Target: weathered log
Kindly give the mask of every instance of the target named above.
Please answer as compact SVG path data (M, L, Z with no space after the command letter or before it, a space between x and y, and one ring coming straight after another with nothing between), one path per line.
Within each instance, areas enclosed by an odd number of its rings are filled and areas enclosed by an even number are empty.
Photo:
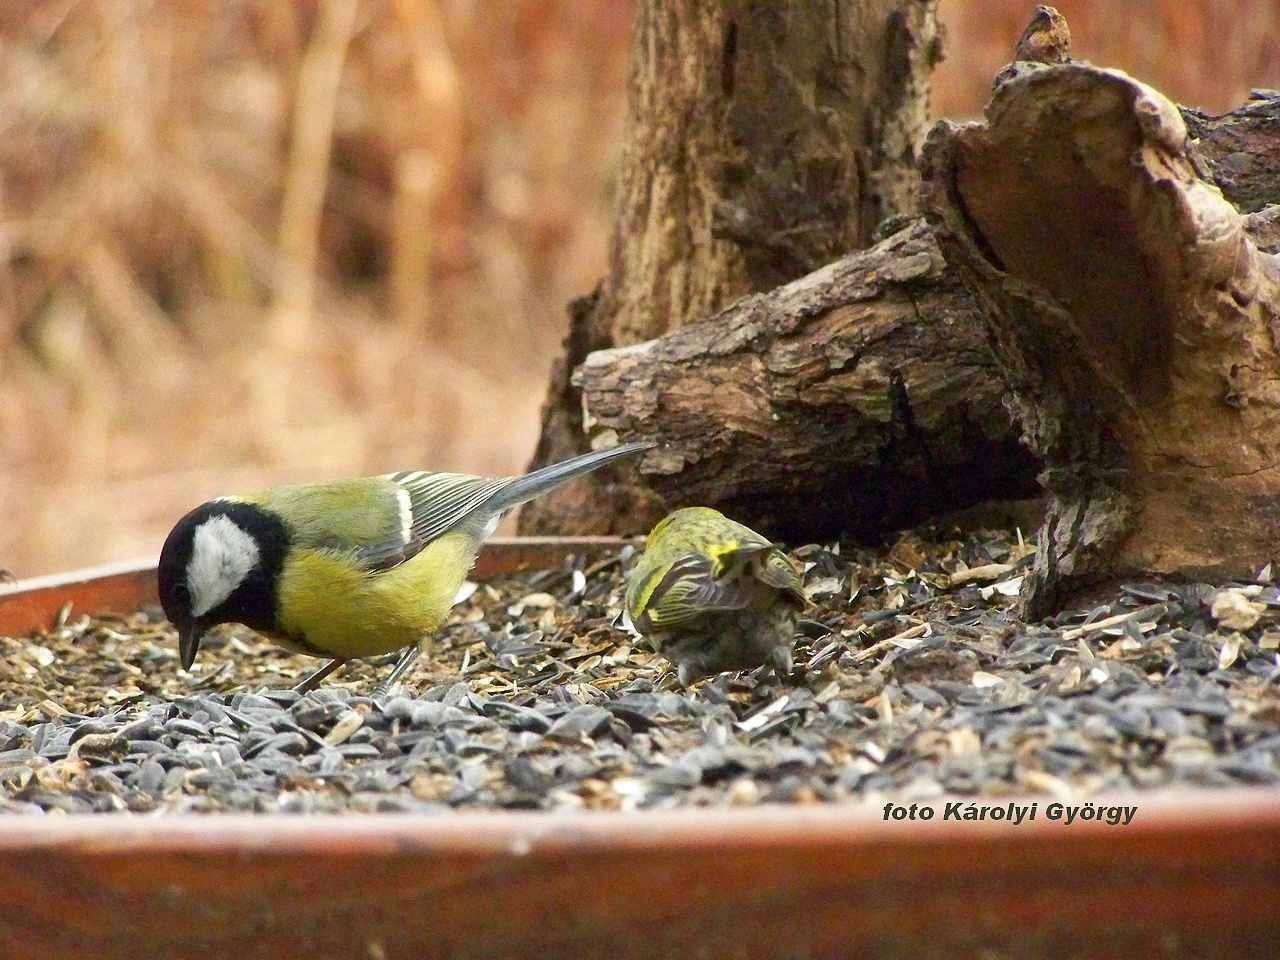
M819 4L796 0L639 0L631 57L626 138L608 270L595 294L574 301L564 355L552 371L534 467L584 451L581 397L569 377L590 351L643 341L705 317L744 295L792 280L867 242L882 218L918 212L918 148L928 123L929 74L942 53L934 0L840 0ZM520 518L521 533L629 531L647 499L640 488L617 481L630 471L625 467L599 472L527 505Z
M942 249L982 306L1025 440L1046 467L1041 478L1052 497L1032 575L1023 590L1030 615L1043 615L1078 587L1105 576L1136 571L1248 577L1280 552L1280 360L1280 269L1246 235L1246 222L1213 182L1177 108L1159 93L1119 72L1066 62L1022 65L1006 74L980 123L936 125L925 146L925 207Z
M865 536L909 525L933 513L958 509L991 497L1035 496L1035 462L1021 445L1001 400L1003 390L976 303L941 255L924 223L917 221L868 250L853 254L782 288L744 298L714 317L641 344L591 353L574 378L582 392L585 421L591 432L645 436L661 443L639 463L645 482L661 498L633 517L642 529L667 508L696 503L715 504L770 534L793 540L844 533Z
M987 158L954 186L936 163L929 174L932 214L955 268L940 260L930 234L917 223L868 252L852 255L772 293L749 297L711 318L642 344L591 354L574 377L587 432L648 436L664 445L640 463L641 478L604 486L607 516L617 529L642 530L666 508L710 502L785 539L875 534L984 497L1024 497L1035 460L1014 446L998 398L1007 378L1032 451L1045 460L1044 484L1057 498L1039 570L1029 583L1031 611L1044 611L1071 588L1120 569L1240 571L1269 557L1266 513L1245 502L1235 525L1223 523L1222 552L1203 552L1240 496L1267 495L1264 454L1211 464L1200 500L1167 518L1161 540L1124 537L1149 497L1138 478L1189 473L1171 487L1174 504L1197 474L1196 448L1215 416L1246 436L1268 420L1270 338L1253 341L1272 309L1267 294L1272 261L1257 252L1280 246L1280 216L1267 205L1243 219L1218 198L1210 178L1250 208L1278 199L1274 186L1253 190L1237 171L1266 169L1280 109L1257 99L1223 118L1189 115L1202 140L1188 141L1171 104L1120 74L1070 64L1066 21L1043 7L1019 43L1018 60L1000 73L988 123L1003 125L994 148L972 133ZM1134 409L1126 430L1141 431L1155 402L1178 443L1149 440L1147 453L1182 463L1133 472L1128 435L1116 427ZM1036 93L1035 109L1009 107L1056 74L1089 77ZM1238 357L1209 364L1216 340L1241 340ZM1187 513L1204 522L1189 551L1178 552ZM1223 249L1241 252L1231 278L1214 273ZM1043 344L1020 345L1010 326L1045 330ZM994 253L977 218L994 217L993 238L1016 249ZM1203 498L1229 492L1238 499L1209 511ZM988 335L977 320L982 310L994 315ZM957 129L944 125L935 136L936 144ZM1190 377L1169 394L1167 380ZM1000 362L987 352L993 334ZM963 191L981 200L971 211Z
M690 503L713 503L784 538L875 535L935 513L957 509L984 497L1026 497L1034 460L1011 443L1005 415L995 400L1004 388L974 302L954 271L938 261L931 235L917 223L872 250L855 254L775 292L742 300L714 317L637 346L593 353L575 376L589 430L657 438L668 451L643 460L640 482L600 485L596 492L628 530L642 530L666 509ZM1223 143L1270 149L1256 102L1212 121L1212 142L1201 142L1209 173L1218 179L1219 164L1247 165ZM1244 220L1244 228L1259 246L1280 239L1278 208L1268 207ZM808 350L809 367L781 367L772 357ZM1034 69L1021 60L1002 73L1009 79ZM834 359L851 350L856 343L856 358L837 369ZM958 385L951 394L924 386L940 381ZM932 266L918 273L923 254ZM911 315L900 309L910 299Z

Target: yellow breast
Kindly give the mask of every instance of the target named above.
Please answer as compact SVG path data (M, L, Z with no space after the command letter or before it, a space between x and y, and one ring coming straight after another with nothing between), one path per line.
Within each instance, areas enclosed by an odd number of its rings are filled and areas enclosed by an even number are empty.
M340 659L376 656L415 643L437 630L449 614L455 594L475 558L478 546L474 538L461 533L448 533L436 539L410 560L374 574L362 571L345 558L321 551L300 550L291 555L279 579L278 622L284 640L301 637L308 645Z

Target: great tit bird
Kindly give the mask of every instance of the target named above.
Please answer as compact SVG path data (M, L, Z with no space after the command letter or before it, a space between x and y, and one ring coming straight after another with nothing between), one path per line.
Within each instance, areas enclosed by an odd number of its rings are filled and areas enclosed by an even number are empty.
M754 668L768 662L781 677L792 672L792 645L796 612L806 604L800 575L782 549L754 531L709 507L692 507L675 511L658 523L648 535L645 551L631 574L626 598L627 612L636 630L677 667L679 682L686 687L702 677L719 672Z
M162 549L158 570L159 596L166 615L178 630L181 663L187 670L193 665L203 634L215 624L241 622L293 651L332 659L297 687L308 690L347 660L385 654L411 645L382 686L387 687L416 659L420 643L441 626L480 548L505 512L571 479L655 445L632 443L596 451L513 478L494 479L451 473L408 472L277 488L246 496L216 498L191 511L174 526Z

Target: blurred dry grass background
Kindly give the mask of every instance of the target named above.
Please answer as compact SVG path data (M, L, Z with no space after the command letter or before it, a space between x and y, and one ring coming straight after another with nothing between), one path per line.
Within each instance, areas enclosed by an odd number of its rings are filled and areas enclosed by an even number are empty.
M619 159L631 2L620 0L8 0L0 6L0 566L27 575L155 552L176 516L208 496L283 482L414 467L500 472L521 470L534 443L545 375L563 334L565 301L592 288L606 257L612 185ZM1225 110L1258 85L1280 85L1280 11L1263 0L1063 1L1080 56L1127 69L1184 102ZM960 116L980 109L993 74L1027 20L1031 4L1009 0L942 0L950 38L935 97L939 112Z

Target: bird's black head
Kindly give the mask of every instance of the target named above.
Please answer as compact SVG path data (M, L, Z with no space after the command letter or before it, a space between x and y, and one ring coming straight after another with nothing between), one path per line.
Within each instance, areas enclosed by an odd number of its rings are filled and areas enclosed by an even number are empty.
M238 622L255 629L270 631L275 624L278 579L287 549L287 530L279 517L255 504L231 500L212 500L191 511L174 526L161 551L158 572L159 597L166 615L178 630L183 669L191 668L206 629L221 623Z

